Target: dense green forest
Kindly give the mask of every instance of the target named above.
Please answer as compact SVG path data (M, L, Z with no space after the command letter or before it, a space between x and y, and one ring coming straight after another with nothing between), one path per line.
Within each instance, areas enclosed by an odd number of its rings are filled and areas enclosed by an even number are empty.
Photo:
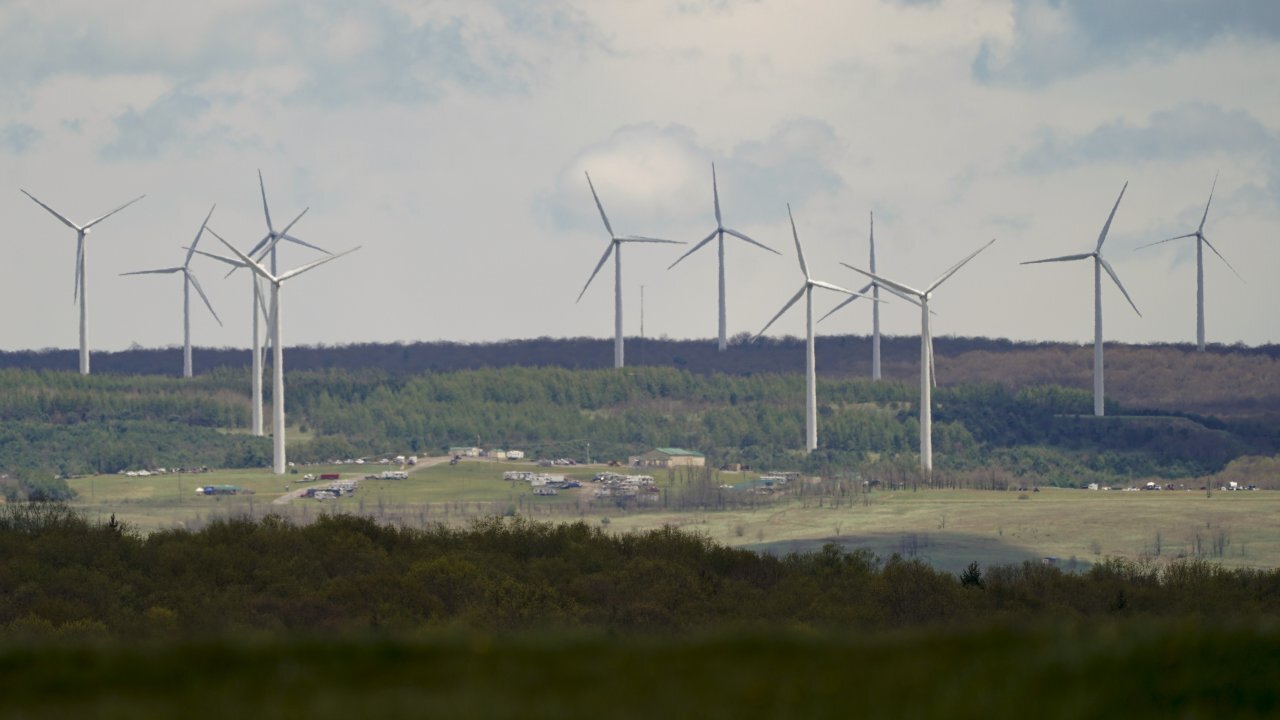
M759 468L796 469L829 475L863 472L900 478L912 472L918 447L918 394L915 384L821 377L819 384L820 450L808 455L799 450L803 431L803 377L797 374L731 375L646 366L615 370L515 367L409 374L374 369L289 372L289 422L310 437L290 451L292 460L318 462L383 453L437 454L456 444L525 449L534 457L585 457L622 459L651 447L676 446L701 450L716 464L735 462ZM934 444L940 483L978 468L998 467L1021 480L1067 486L1150 477L1196 477L1217 472L1233 459L1248 454L1274 454L1280 446L1280 427L1254 415L1221 418L1108 404L1109 418L1092 418L1089 392L1055 386L1027 386L1014 390L997 383L942 385L934 395ZM246 435L249 418L248 379L243 372L223 368L188 380L163 376L79 375L68 372L0 369L0 469L18 478L112 472L146 467L258 467L268 462L269 440Z

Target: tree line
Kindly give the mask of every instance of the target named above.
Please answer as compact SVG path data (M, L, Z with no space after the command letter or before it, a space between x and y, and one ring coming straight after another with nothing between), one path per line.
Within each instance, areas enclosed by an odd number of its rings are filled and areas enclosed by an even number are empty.
M291 449L291 458L308 463L385 453L435 454L459 444L525 449L533 457L586 457L589 442L594 459L620 459L653 447L686 447L704 452L714 464L740 463L763 469L795 469L827 475L912 459L918 451L918 396L915 384L821 377L819 384L821 450L808 455L799 450L803 433L803 379L799 374L703 374L671 368L645 366L618 370L511 367L409 375L372 369L290 372L288 409L291 422L314 437ZM1107 418L1092 418L1089 392L1054 386L1028 386L1015 391L997 383L944 385L935 395L934 445L939 470L961 472L992 465L1034 482L1073 485L1148 477L1189 477L1217 472L1237 456L1272 453L1280 447L1280 428L1255 419L1229 419L1129 409L1111 401ZM0 370L0 470L68 475L171 466L258 467L268 462L269 440L246 435L249 420L248 377L225 369L187 380L158 376L79 376L72 372Z
M1164 565L1108 559L1079 574L1037 563L970 568L956 576L898 556L880 559L865 551L848 552L831 545L816 553L775 556L721 546L704 537L669 528L616 536L584 523L546 524L515 518L490 518L464 528L413 529L381 525L361 516L325 515L302 527L277 518L219 520L196 532L177 530L138 535L113 520L94 523L60 505L0 507L0 587L22 590L0 594L0 638L27 633L84 633L123 637L216 637L250 631L268 634L456 628L492 631L568 629L661 633L776 627L850 631L1052 624L1069 620L1118 618L1254 622L1280 613L1280 570L1227 569L1194 559Z

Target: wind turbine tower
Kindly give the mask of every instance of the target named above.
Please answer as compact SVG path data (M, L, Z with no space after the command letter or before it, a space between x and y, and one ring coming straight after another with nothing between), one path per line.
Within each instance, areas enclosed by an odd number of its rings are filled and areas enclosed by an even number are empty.
M1205 223L1216 185L1217 175L1215 176L1211 190L1200 224L1195 232L1177 236L1144 245L1137 249L1141 249L1185 238L1196 238L1197 314L1196 326L1197 330L1197 348L1199 352L1204 352L1206 347L1205 328L1203 248L1206 246L1216 254L1239 279L1244 280L1235 269L1207 239L1203 232Z
M592 183L588 173L586 177L594 199L606 229L610 236L610 243L575 302L580 301L591 283L612 254L614 258L615 270L615 325L614 368L624 368L622 277L621 252L623 243L647 243L686 244L681 241L667 240L634 235L618 236L613 230Z
M183 319L184 323L183 378L191 378L193 374L192 351L190 325L190 290L193 285L217 322L222 325L221 321L195 276L189 269L191 260L196 251L196 247L204 231L213 212L211 208L187 252L184 262L181 266L160 269L129 272L121 275L164 274L181 273L184 279L183 286Z
M82 375L90 375L90 362L87 337L87 291L85 273L86 238L94 226L132 204L142 199L145 195L136 198L90 221L82 226L76 224L32 195L23 188L23 193L77 233L75 280L73 295L73 303L78 296L79 304L79 368Z
M725 246L724 235L729 235L778 255L779 252L735 230L724 227L722 219L714 162L712 165L714 213L718 226L706 237L672 263L668 269L673 268L684 259L706 245L715 238L718 244L719 292L719 326L718 349L723 352L727 347L726 289L725 270Z
M757 339L766 332L773 323L803 297L806 301L806 451L811 452L817 448L816 367L812 292L815 286L855 296L853 291L822 281L813 279L810 275L788 203L788 213L792 228L800 268L804 277L804 283L796 293L753 339Z
M253 435L259 437L264 436L263 386L262 379L265 350L262 346L259 319L260 313L268 322L274 309L267 309L258 275L251 273L253 285L252 344L253 359L251 364L252 424ZM247 254L261 263L270 254L271 273L277 273L276 245L283 240L314 249L326 254L331 254L326 250L301 240L290 234L292 228L310 209L305 208L281 230L276 231L270 215L262 173L259 169L260 190L267 229L267 233ZM227 273L228 278L238 268L247 266L224 257L210 256L230 263L235 267Z
M919 304L914 298L897 292L875 280L857 291L861 294L871 291L873 299L877 301L872 304L872 379L877 381L881 379L881 347L880 324L880 291L883 286L894 294L915 305ZM874 213L870 214L870 235L869 239L870 255L870 271L873 275L877 272L874 235ZM821 318L820 322L851 303L857 300L861 295L856 295L846 299Z
M356 251L359 247L334 255L329 255L316 261L279 275L269 272L259 263L237 249L215 233L216 237L243 263L253 272L271 285L271 308L270 329L273 354L273 467L274 474L284 474L287 470L285 432L285 402L283 368L283 357L281 341L281 314L280 295L282 283L323 264Z
M927 476L932 470L932 423L931 402L933 354L929 304L932 293L962 267L993 243L993 239L954 265L922 290L896 282L870 272L846 264L844 265L882 284L886 289L917 298L921 309L921 335L919 440L921 469Z
M1102 255L1102 248L1120 202L1127 187L1127 181L1122 189L1118 198L1099 235L1094 251L1021 263L1022 265L1055 262L1062 262L1089 259L1094 260L1095 330L1093 380L1094 378L1094 415L1100 417L1105 414L1102 291L1101 275L1104 270L1110 276L1140 318L1141 314L1125 289L1114 270Z

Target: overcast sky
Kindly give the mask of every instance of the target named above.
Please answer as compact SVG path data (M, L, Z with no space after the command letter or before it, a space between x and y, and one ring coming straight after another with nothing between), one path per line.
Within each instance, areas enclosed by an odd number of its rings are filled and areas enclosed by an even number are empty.
M1107 339L1131 342L1195 340L1195 240L1135 251L1141 244L1196 230L1216 171L1222 173L1204 231L1246 282L1210 253L1205 260L1209 342L1280 343L1274 276L1280 264L1280 7L1274 0L858 0L854 1L624 0L221 0L217 2L9 0L0 4L0 230L7 253L0 270L3 350L77 346L77 308L72 304L75 234L19 192L22 187L78 222L88 220L142 193L148 197L96 227L86 248L91 348L161 347L181 343L181 280L176 276L118 277L122 272L178 265L211 204L218 204L210 225L244 249L266 232L256 178L260 168L277 225L310 206L293 234L330 250L364 249L285 284L285 344L613 336L612 266L574 303L608 241L582 172L589 171L616 231L697 242L712 229L711 162L717 165L725 223L778 250L781 257L733 240L727 246L729 333L757 332L802 282L785 210L789 201L814 277L855 288L865 284L839 261L866 267L868 214L875 211L880 272L919 287L992 237L998 241L934 294L934 333L1085 342L1092 339L1093 271L1087 262L1020 267L1019 261L1090 251L1124 182L1130 183L1103 250L1144 316L1139 319L1109 280L1103 292ZM711 339L716 333L716 257L712 245L668 271L682 247L629 244L623 265L626 333L639 335L642 284L645 335ZM202 306L192 310L197 345L249 345L249 281L199 259L193 265L224 323L221 328ZM870 333L870 310L858 302L818 326L826 334ZM897 301L884 306L885 333L918 334L918 310ZM770 328L771 335L803 335L801 307ZM285 269L311 261L315 251L287 246L280 256ZM816 298L820 314L840 300L825 292ZM224 251L206 234L202 249Z

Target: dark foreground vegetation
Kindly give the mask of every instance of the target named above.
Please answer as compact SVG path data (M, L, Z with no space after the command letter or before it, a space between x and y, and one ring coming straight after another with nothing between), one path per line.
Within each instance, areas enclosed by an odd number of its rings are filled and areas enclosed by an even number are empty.
M477 716L502 717L904 717L1106 717L1269 717L1280 711L1280 571L1229 570L1194 560L1159 566L1111 560L1078 575L1040 564L979 568L952 576L917 562L825 548L818 553L777 557L730 549L672 528L614 538L584 524L555 526L496 518L465 529L406 530L342 515L299 527L274 519L217 522L203 530L137 535L112 522L95 524L57 505L6 506L0 516L0 711L4 717L226 717Z

